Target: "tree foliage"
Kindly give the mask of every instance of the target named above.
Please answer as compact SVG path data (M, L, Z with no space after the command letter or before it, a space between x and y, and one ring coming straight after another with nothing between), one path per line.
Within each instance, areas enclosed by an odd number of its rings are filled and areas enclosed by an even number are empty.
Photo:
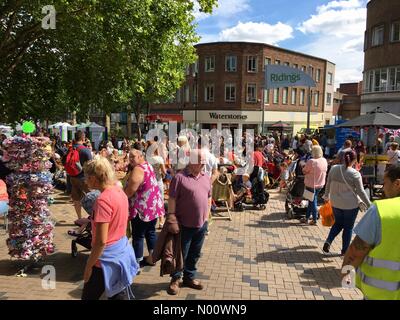
M181 85L184 79L184 68L196 60L194 45L199 40L195 31L192 0L53 0L57 13L55 30L42 30L41 23L43 18L42 7L48 4L48 0L2 0L0 7L0 116L9 122L19 121L26 118L55 120L64 117L67 111L75 111L85 115L92 107L108 112L122 110L130 104L137 116L147 103L170 98ZM210 13L218 0L198 0L202 11Z

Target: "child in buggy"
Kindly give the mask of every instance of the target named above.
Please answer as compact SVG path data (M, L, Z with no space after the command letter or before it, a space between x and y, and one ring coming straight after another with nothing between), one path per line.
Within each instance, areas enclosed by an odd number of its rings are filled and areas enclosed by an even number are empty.
M295 150L295 158L292 162L288 167L290 178L288 185L288 190L286 195L285 206L286 212L289 219L298 218L305 216L307 211L308 201L303 199L304 187L305 189L304 179L303 168L305 164L309 157L302 149Z
M100 191L97 190L87 193L81 202L83 209L89 214L88 218L79 219L74 222L80 228L77 230L69 230L68 234L75 237L71 243L71 253L72 257L76 257L78 254L77 244L78 244L91 251L92 234L91 233L91 220L93 216L94 209L93 207L95 202L100 194Z
M241 176L238 175L234 177L232 182L233 192L233 198L234 206L235 210L240 211L244 211L245 209L244 203L245 204L247 204L252 202L252 198L251 191L252 186L250 180L250 175L246 173Z

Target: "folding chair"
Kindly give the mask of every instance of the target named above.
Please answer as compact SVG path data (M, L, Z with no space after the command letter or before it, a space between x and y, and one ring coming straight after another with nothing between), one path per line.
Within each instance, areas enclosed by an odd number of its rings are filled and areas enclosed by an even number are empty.
M230 180L226 174L222 175L220 175L218 179L216 179L213 185L213 192L212 197L215 202L220 202L224 204L227 210L228 216L224 216L219 213L215 213L219 215L217 216L213 216L212 214L212 220L232 220L232 217L230 209L231 197L232 192L231 191L231 185Z

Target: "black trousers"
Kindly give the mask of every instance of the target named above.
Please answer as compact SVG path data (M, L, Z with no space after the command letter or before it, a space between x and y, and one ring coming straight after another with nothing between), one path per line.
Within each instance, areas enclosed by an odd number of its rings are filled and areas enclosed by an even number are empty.
M104 277L102 269L97 267L92 267L92 274L88 282L84 284L83 292L81 299L84 300L99 300L105 290ZM121 292L110 298L107 299L111 300L129 300L128 294L126 289Z

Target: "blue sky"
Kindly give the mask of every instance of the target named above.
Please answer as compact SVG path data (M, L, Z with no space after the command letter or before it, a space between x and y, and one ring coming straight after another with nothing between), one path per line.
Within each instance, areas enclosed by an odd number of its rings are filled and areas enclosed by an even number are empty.
M363 45L366 20L366 4L369 0L219 0L219 5L210 16L195 11L196 22L198 23L197 31L202 38L200 42L227 41L248 41L268 43L289 49L306 53L326 59L336 64L336 77L335 82L337 86L343 82L362 81L363 59Z

